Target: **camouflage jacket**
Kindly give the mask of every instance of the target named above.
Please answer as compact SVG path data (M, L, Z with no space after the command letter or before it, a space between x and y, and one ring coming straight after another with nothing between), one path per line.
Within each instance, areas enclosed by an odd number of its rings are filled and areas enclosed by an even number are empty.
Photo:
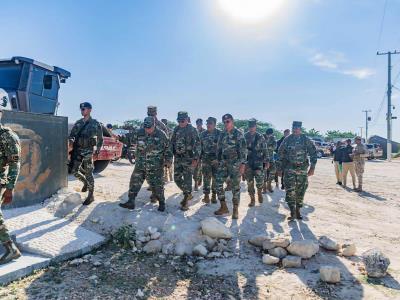
M249 133L251 132L246 132L244 136L246 141L247 149L247 166L253 169L263 169L263 165L269 161L269 158L264 137L263 135L257 132L254 134Z
M355 146L353 150L353 161L356 162L363 161L365 160L365 156L369 153L368 152L365 145L361 144L359 144Z
M19 174L20 168L20 163L21 151L20 142L18 137L10 128L4 127L0 123L0 188L3 187L13 190Z
M151 135L147 134L143 128L138 130L135 143L137 144L136 153L136 165L145 165L147 169L158 169L163 168L164 164L172 162L172 153L170 147L169 139L163 131L157 128L155 130Z
M247 149L246 140L245 140L242 132L235 127L231 132L227 132L226 130L222 131L222 132L218 141L217 149L218 153L218 160L236 160L243 164L245 164L247 160Z
M188 124L187 126L183 128L176 126L173 132L171 139L171 148L175 156L181 158L199 159L201 151L200 139L196 129L192 125Z
M283 140L278 150L278 169L281 171L287 169L297 169L306 170L310 164L311 168L315 168L317 161L317 154L315 146L310 139L303 134L298 136L291 134Z
M87 121L82 118L75 123L70 133L69 140L73 142L76 149L80 154L84 152L85 154L89 154L93 152L94 145L99 151L103 144L103 133L102 128L100 123L94 119L90 117ZM86 121L88 123L85 127Z
M270 159L270 161L273 161L274 157L274 151L275 151L277 147L277 143L274 136L272 135L268 136L266 135L264 136L265 138L268 155Z
M217 160L217 148L218 140L221 134L221 130L215 129L211 132L207 130L202 131L200 135L201 147L201 158L204 160Z

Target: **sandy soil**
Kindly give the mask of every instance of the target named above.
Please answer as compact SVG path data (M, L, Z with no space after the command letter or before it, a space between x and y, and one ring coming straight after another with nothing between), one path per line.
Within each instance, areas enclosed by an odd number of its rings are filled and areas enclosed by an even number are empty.
M246 192L246 184L242 182L242 194L239 220L233 222L230 217L220 218L235 234L229 244L235 255L225 259L195 261L195 271L176 276L165 268L165 273L159 272L155 278L168 277L179 292L161 292L147 288L146 297L171 299L176 298L188 298L227 299L232 298L255 299L400 299L400 258L398 254L400 243L398 219L400 212L400 192L398 188L400 180L400 162L387 163L380 161L367 162L364 187L365 192L359 194L350 190L346 190L335 184L333 165L328 159L320 159L317 165L316 174L310 179L310 186L305 199L304 221L288 223L286 219L288 212L287 207L283 200L284 192L276 188L274 193L265 195L264 203L248 209L249 198ZM109 233L124 224L134 224L139 230L151 225L161 229L163 242L183 242L193 246L200 240L199 222L217 209L217 205L205 205L201 202L202 192L196 192L189 211L183 213L178 208L182 196L174 183L166 184L167 212L159 213L156 206L149 202L149 193L144 185L139 195L135 212L119 208L117 202L126 201L129 177L133 167L122 161L109 166L104 172L96 177L96 203L88 207L77 207L69 217L89 228L100 233ZM263 233L271 236L286 235L293 239L315 239L324 234L340 242L354 242L357 246L357 256L349 259L322 250L312 259L303 261L304 268L287 270L262 264L260 251L246 242L250 237ZM368 279L362 271L362 264L359 256L365 251L375 247L380 248L391 260L388 277L377 280ZM12 289L17 298L35 298L28 287L45 280L48 273L55 270L47 270L1 289L0 294ZM83 282L74 280L73 267L64 264L56 269L66 269L55 277L63 281L63 286L74 286L74 295L63 294L68 298L84 298L89 296ZM318 267L326 264L338 266L342 273L342 282L336 285L327 285L319 281ZM203 294L197 285L203 285L206 290L227 290L227 293ZM80 188L80 183L70 177L70 188L76 190ZM56 211L58 203L48 200L47 205L50 211ZM111 297L112 293L96 293L96 288L91 288L92 295ZM102 254L108 260L112 252L107 245ZM99 284L112 285L105 277ZM81 270L81 274L91 274L89 270ZM141 286L135 281L134 288ZM214 282L215 286L211 287L208 282ZM229 201L232 193L227 193ZM153 264L154 257L148 261ZM76 293L81 287L82 293ZM127 293L125 298L132 298ZM142 288L149 287L143 283Z

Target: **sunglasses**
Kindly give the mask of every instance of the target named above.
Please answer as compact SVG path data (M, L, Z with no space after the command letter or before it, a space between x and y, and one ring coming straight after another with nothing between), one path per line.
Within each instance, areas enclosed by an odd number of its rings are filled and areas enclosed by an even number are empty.
M232 120L225 120L224 123L225 124L231 123Z
M88 108L80 108L81 111L83 111L87 109Z
M183 123L187 120L179 120L178 123Z

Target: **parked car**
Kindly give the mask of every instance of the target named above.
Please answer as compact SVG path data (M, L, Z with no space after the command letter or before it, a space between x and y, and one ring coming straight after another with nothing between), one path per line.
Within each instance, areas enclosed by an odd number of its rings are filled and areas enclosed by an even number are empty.
M327 157L331 156L331 145L328 143L318 141L314 140L312 140L312 141L316 147L317 151L317 156L318 158Z
M383 156L383 150L380 144L376 144L377 143L373 144L366 144L367 149L368 151L368 155L367 159L369 160L379 158Z

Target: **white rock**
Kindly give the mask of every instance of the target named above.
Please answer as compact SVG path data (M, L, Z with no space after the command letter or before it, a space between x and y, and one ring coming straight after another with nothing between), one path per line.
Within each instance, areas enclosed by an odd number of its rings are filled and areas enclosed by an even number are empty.
M302 258L310 258L314 255L319 251L319 245L315 242L312 240L301 240L299 241L293 241L287 248L288 252L294 255L299 256Z
M355 244L353 243L349 243L351 244L343 244L341 248L341 254L344 256L353 256L355 255L357 250Z
M144 246L143 251L148 254L152 254L160 252L162 248L162 243L158 240L154 240L150 241Z
M276 257L272 256L268 254L264 254L262 260L264 264L271 265L279 263L280 259Z
M155 262L154 267L159 268L160 268L160 265L156 263Z
M95 224L100 222L100 219L95 217L93 218L92 218L89 220L93 223L95 223Z
M290 242L291 241L287 238L283 237L275 237L270 240L273 245L275 245L275 247L280 247L285 248L289 246Z
M270 239L267 236L263 235L260 235L256 236L248 240L249 243L254 246L259 247L263 247L263 242L268 239Z
M68 264L73 265L75 265L76 266L81 264L85 261L81 258L78 258L73 260Z
M82 201L80 193L75 192L69 194L65 197L63 201L57 208L54 214L57 217L64 217L73 211L75 207L76 207L82 204Z
M215 245L216 244L216 240L215 240L210 237L206 235L204 237L206 243L207 249L211 251Z
M142 249L143 245L144 244L140 241L138 239L135 243L135 244L138 249Z
M219 252L210 252L207 256L207 258L218 258L222 256L223 255Z
M147 242L147 237L145 236L138 236L137 240L140 242L144 243Z
M162 247L162 253L166 255L168 255L173 254L174 250L174 245L171 243L167 243L169 244L164 244Z
M136 295L136 296L142 298L140 297L144 297L144 294L142 290L140 289L138 289Z
M99 277L95 275L90 276L88 279L91 280L95 280Z
M224 224L214 217L208 217L201 221L201 227L203 234L204 234L212 238L230 239L232 238L232 234L229 228L227 228Z
M277 257L279 259L283 258L287 256L287 252L284 248L280 247L278 247L268 250L268 253L272 256Z
M132 239L131 241L130 239L129 244L131 247L131 248L135 248L136 246L134 241Z
M302 266L301 262L301 258L302 257L289 255L284 258L283 257L282 263L283 267L288 268L297 268Z
M161 237L161 233L160 232L156 232L152 234L151 235L151 240L156 240L160 238Z
M187 262L187 263L190 267L194 267L194 263L190 261Z
M207 255L208 253L208 251L206 247L200 244L196 246L193 249L193 253L194 255L203 257Z
M384 277L390 264L390 259L383 253L378 249L373 249L366 251L363 255L363 261L365 265L366 270L369 277L373 277L377 278Z
M223 252L223 256L226 258L232 257L234 255L232 253L228 252Z
M182 256L186 254L186 251L187 245L183 243L179 242L175 245L175 254L178 256Z
M319 271L320 273L320 279L325 282L332 283L336 283L340 282L341 277L340 270L339 268L331 266L322 266Z
M158 230L156 227L149 226L146 230L145 233L147 235L151 235L159 231Z
M335 251L339 250L340 246L337 242L333 240L326 236L322 236L319 238L319 242L320 246L324 248L325 249Z
M268 250L272 249L276 247L271 241L269 238L265 240L264 241L262 246L264 250Z
M94 261L92 262L93 266L97 267L102 265L102 262L98 261Z

